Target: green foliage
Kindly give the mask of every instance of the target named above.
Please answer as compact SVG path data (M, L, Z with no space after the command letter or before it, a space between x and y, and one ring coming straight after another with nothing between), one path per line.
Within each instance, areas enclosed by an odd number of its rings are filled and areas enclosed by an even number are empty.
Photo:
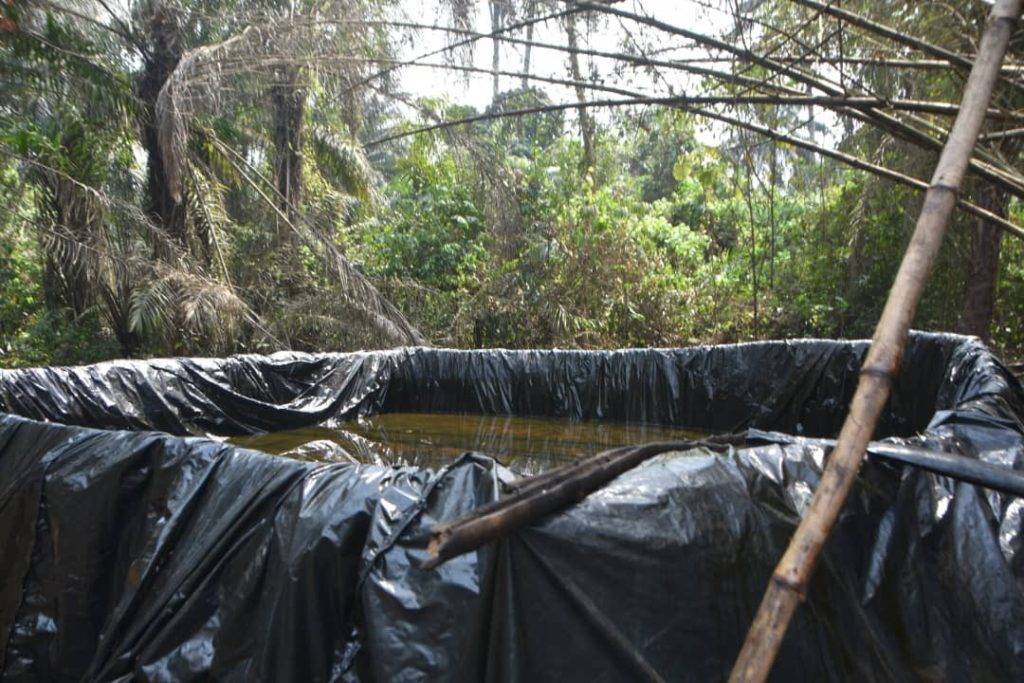
M37 319L45 310L42 298L41 275L41 265L24 222L31 219L31 214L21 217L10 213L9 219L0 224L0 351L6 361L16 365L24 364L22 348ZM6 191L0 192L0 202L16 203L22 193L14 189L14 172L8 172L1 177L8 182L0 186Z
M361 229L366 242L361 251L367 268L374 275L386 278L411 278L426 286L445 292L455 292L466 287L485 251L482 242L484 227L482 211L477 208L454 155L447 152L440 152L424 140L413 145L407 157L399 162L396 175L386 189L391 205Z
M11 367L83 363L117 356L117 348L94 309L76 318L70 318L60 310L47 310L42 285L42 259L27 222L33 219L31 214L23 216L12 213L0 216L0 366ZM9 170L0 174L0 202L16 205L16 199L21 193L13 182L13 175Z
M514 259L492 261L492 276L484 283L475 305L472 343L487 345L540 346L599 346L673 343L681 338L679 302L691 274L702 262L707 241L683 225L672 225L661 212L641 201L636 184L624 176L611 184L597 186L592 177L579 175L578 146L560 144L533 177L525 180L531 191L526 212L532 214L531 227Z
M1008 354L1019 359L1024 358L1024 343L1022 343L1022 331L1024 331L1024 242L1013 239L1003 239L997 292L998 302L992 326L993 342L1000 348L1006 350ZM1019 224L1024 218L1024 207L1018 201L1010 206L1010 216Z
M539 113L533 115L499 118L489 122L483 126L497 147L506 150L508 154L528 158L551 146L564 130L564 111L558 110ZM533 87L529 87L500 93L486 110L484 114L494 114L538 108L551 104L551 100L543 91Z

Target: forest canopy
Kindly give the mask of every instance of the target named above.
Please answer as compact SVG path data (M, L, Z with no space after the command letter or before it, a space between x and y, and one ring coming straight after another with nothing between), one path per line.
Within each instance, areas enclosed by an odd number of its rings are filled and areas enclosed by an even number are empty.
M662 346L792 337L864 337L873 330L959 99L989 7L985 2L694 0L679 3L526 1L277 0L6 0L0 11L0 366L66 364L121 357L375 348L415 343L459 347L581 347ZM950 234L917 315L916 327L978 334L1010 357L1024 357L1024 176L1019 172L1024 125L1024 42L1012 45Z

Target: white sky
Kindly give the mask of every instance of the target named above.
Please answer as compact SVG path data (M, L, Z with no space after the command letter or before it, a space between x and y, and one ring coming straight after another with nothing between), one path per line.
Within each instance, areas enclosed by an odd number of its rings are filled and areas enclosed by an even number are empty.
M402 88L417 96L444 97L454 102L483 109L490 103L492 95L492 78L489 73L455 74L438 69L408 67L402 71ZM665 52L658 58L667 59L707 55L703 50L690 49L682 38L671 39L667 34L621 21L615 17L603 18L595 31L580 27L580 47L609 52L624 52L624 41L628 40L624 25L642 42L656 36L663 41L657 47ZM614 5L618 8L653 16L674 25L706 31L710 28L717 33L731 26L731 19L727 14L707 10L692 2L665 0L631 0ZM622 63L607 59L580 56L584 78L595 74L607 84L638 90L657 95L669 95L666 84L635 68L622 68ZM531 73L539 76L570 79L566 52L534 48L531 59ZM438 31L423 31L416 45L405 47L402 57L408 59L443 47L450 36ZM438 2L411 2L406 4L418 10L408 14L423 23L450 25L450 18L438 8ZM556 20L535 25L533 41L565 45L565 32ZM500 70L519 71L523 67L524 46L502 44ZM473 67L486 70L491 68L493 40L483 38L474 45ZM575 101L575 94L567 87L535 81L533 85L546 91L554 101ZM491 31L487 1L477 2L474 30L483 34ZM677 92L684 91L696 83L680 72L663 71ZM498 84L501 91L519 87L518 79L502 75ZM590 99L622 97L616 94L588 93ZM510 34L517 38L525 38L525 28ZM426 60L437 64L441 59L437 55Z
M580 24L580 47L605 52L637 52L626 48L631 44L655 51L648 54L662 60L729 57L692 44L687 39L616 17L604 16L594 28L586 29ZM702 77L671 69L646 70L627 65L618 60L580 56L584 79L657 96L698 94ZM735 23L728 0L627 0L613 6L638 14L651 16L669 24L732 40L728 35ZM415 97L441 97L453 103L471 105L479 110L485 109L492 99L492 77L490 73L457 73L437 68L407 67L400 72L400 88ZM531 73L538 76L570 80L567 52L534 47L531 59ZM403 7L410 21L428 24L450 26L451 18L436 0L422 2L407 0ZM404 46L400 57L408 61L444 47L454 39L450 33L426 30L420 32L415 44ZM566 45L566 35L558 19L535 25L533 41ZM523 69L524 46L500 43L500 70L514 72ZM474 44L472 67L486 71L491 69L493 40L481 38ZM553 102L574 102L577 98L571 87L532 80L532 85L546 91ZM487 0L479 0L476 4L474 31L481 33L492 31ZM698 138L706 144L714 144L723 138L724 124L709 122L698 131ZM815 107L814 119L832 128L838 121L832 112ZM519 87L519 79L511 76L500 76L499 92ZM619 94L587 91L588 100L623 98ZM611 109L591 109L597 119L606 121ZM708 67L728 71L733 67L728 62L703 64ZM445 61L440 54L421 60L436 64ZM525 28L510 33L517 38L525 38ZM574 113L567 112L566 117L571 120Z
M691 44L686 39L623 19L606 15L599 18L595 26L588 28L579 23L580 47L609 52L635 52L638 45L660 60L728 57ZM580 55L584 79L656 96L697 94L702 78L674 69L647 70L628 65L621 61ZM398 71L400 88L413 97L440 97L457 104L468 104L481 111L492 101L492 77L490 73L466 73L437 68L407 66ZM720 37L726 36L733 26L732 0L627 0L614 4L616 8L656 18L666 23ZM399 56L404 60L416 59L433 64L445 63L445 54L422 56L442 48L457 38L452 33L435 30L420 30L413 41L403 43ZM406 21L439 26L452 26L452 19L446 8L446 0L400 0L397 17ZM534 47L531 59L531 74L559 79L570 79L566 52ZM566 37L559 19L534 25L533 41L565 45ZM501 43L500 70L518 72L523 66L524 46ZM473 43L472 66L485 72L491 68L493 40L481 39ZM533 80L532 85L546 91L553 102L574 102L577 98L572 88ZM473 30L483 34L492 31L488 0L476 0ZM699 135L703 141L712 143L721 137L722 124L712 124ZM519 87L519 79L511 76L500 76L499 91ZM624 95L588 90L587 99L618 99ZM814 114L817 121L834 122L834 115L817 108ZM592 109L596 118L607 120L609 109ZM705 64L728 72L732 66L727 63ZM125 8L129 0L112 0L114 7ZM525 28L510 33L517 38L526 38ZM110 20L105 14L97 14L100 21ZM538 12L551 13L550 8Z

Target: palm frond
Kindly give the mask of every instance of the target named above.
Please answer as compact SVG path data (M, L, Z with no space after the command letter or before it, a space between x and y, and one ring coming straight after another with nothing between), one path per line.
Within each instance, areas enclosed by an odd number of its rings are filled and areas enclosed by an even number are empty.
M361 145L352 138L341 135L322 125L313 125L311 132L311 142L319 170L339 184L344 191L365 203L371 203L377 200L377 189L380 184L379 175L372 167Z

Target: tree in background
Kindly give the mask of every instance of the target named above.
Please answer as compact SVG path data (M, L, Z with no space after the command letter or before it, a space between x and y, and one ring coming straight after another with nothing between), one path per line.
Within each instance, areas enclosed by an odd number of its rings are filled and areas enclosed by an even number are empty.
M12 211L0 217L0 246L9 258L0 272L0 349L6 363L69 362L116 356L370 347L427 342L460 346L582 346L663 345L793 336L862 336L871 329L920 200L920 177L930 168L953 110L984 7L946 9L895 0L835 6L811 0L693 4L715 20L686 25L614 4L446 0L434 25L390 0L334 0L329 3L136 0L123 15L97 0L3 4L0 49L0 201ZM1024 285L1020 240L1001 237L1020 223L1020 97L1015 44L973 172L958 233L948 243L918 318L919 326L977 333L1014 355L1024 350ZM490 80L492 102L478 111L440 98L415 98L400 90L399 70L426 68ZM491 40L490 68L473 66L472 47ZM416 36L443 34L443 47L416 52ZM538 70L538 51L563 71ZM486 5L489 29L473 31Z

